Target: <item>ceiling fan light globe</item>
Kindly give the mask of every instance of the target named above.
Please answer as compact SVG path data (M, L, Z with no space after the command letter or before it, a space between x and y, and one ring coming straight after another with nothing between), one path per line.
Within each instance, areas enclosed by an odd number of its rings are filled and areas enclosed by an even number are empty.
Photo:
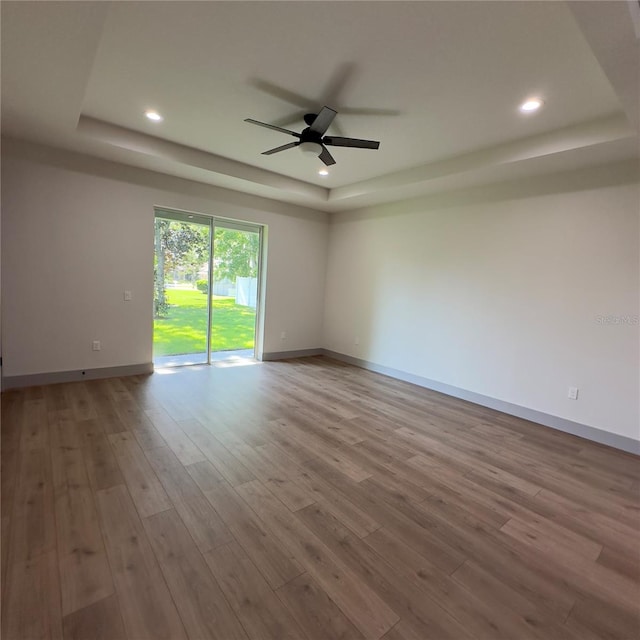
M322 152L322 145L315 142L301 142L298 146L302 153L306 155L318 157Z

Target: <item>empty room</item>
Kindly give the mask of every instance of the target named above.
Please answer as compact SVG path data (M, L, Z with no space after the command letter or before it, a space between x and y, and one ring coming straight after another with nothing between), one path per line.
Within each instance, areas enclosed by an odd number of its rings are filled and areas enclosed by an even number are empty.
M10 640L638 640L640 629L640 6L636 0L568 2L401 1L197 2L1 1L1 539L2 639Z

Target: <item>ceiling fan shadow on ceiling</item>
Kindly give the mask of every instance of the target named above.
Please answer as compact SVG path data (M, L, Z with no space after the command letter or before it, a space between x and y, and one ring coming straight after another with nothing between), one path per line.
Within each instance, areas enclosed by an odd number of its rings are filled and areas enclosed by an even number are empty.
M338 112L325 105L318 114L308 113L304 115L304 121L308 126L300 133L295 132L276 125L265 123L249 118L245 119L246 122L281 132L299 139L298 140L263 152L262 155L270 155L293 148L298 147L305 153L317 156L325 165L329 166L337 163L326 146L346 147L378 150L381 142L377 141L335 136L325 136L326 132L336 116Z
M320 92L313 97L305 96L269 81L261 78L251 78L248 83L265 94L305 110L292 113L273 123L281 127L286 127L302 121L309 109L309 105L330 104L336 106L341 115L360 116L398 116L401 112L396 109L387 109L364 107L348 107L344 105L344 94L347 87L355 81L358 75L357 65L353 62L343 62L336 67ZM334 122L332 127L339 136L345 135L338 123Z

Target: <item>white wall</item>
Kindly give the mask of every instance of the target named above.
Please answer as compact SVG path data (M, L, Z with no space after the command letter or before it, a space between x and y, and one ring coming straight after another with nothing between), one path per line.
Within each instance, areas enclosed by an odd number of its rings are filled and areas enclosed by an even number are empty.
M328 231L327 215L315 211L38 146L12 142L3 144L2 175L2 286L3 375L10 376L147 363L152 361L152 310L154 205L239 219L268 225L267 284L266 290L264 352L317 348L321 346L323 305ZM90 342L100 338L103 350L93 353ZM123 290L133 290L134 300L124 303ZM279 338L282 331L287 331L286 343Z
M639 440L639 324L601 324L597 316L633 317L639 315L639 189L631 182L629 166L619 166L381 206L334 216L330 229L323 213L50 149L12 142L3 146L2 183L2 340L5 376L147 363L152 357L153 205L235 218L268 225L268 254L264 352L324 347L371 362ZM578 402L566 398L568 385L581 388ZM93 338L102 340L103 351L90 351ZM133 290L134 301L124 303L123 290Z
M639 185L619 184L635 172L627 165L558 176L507 188L485 189L340 214L333 219L330 235L325 314L325 345L328 349L388 367L639 440L639 394ZM632 324L600 324L598 316L630 316ZM580 387L579 400L567 399L568 386ZM558 192L561 184L569 185L571 192Z

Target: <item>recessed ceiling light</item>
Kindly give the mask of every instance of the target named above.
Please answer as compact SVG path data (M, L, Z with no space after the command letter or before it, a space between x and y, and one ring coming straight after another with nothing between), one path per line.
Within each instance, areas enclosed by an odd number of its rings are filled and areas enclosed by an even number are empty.
M163 118L157 111L153 110L147 110L146 112L145 110L145 115L148 119L153 121L158 122L163 120Z
M531 98L526 101L520 105L520 111L524 113L529 113L537 111L541 107L543 103L542 99L536 98Z
M327 176L329 175L329 171L325 169L321 169L318 171L319 175L323 176Z

